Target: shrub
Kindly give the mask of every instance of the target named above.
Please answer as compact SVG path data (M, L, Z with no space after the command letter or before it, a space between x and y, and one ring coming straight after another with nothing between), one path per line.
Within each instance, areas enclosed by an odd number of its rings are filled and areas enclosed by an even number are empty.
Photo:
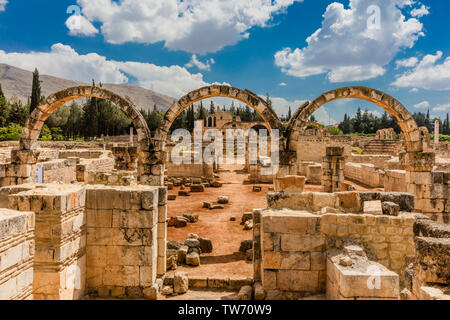
M21 135L22 130L22 126L18 124L14 123L10 123L7 127L4 127L0 128L0 141L6 141L19 140Z

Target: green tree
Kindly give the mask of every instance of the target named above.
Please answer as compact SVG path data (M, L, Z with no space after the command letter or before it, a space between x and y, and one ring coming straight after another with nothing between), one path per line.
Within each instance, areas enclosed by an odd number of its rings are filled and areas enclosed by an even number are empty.
M209 112L210 114L214 114L216 111L216 109L213 101L210 102L210 107Z
M10 109L9 104L2 90L1 83L0 85L0 127L3 127L7 125L7 122L9 114Z
M34 112L32 111L38 106L42 99L41 94L41 82L39 79L39 73L37 68L36 67L34 73L33 71L32 91L30 101L30 112Z
M289 121L292 117L291 106L289 106L288 114L287 117L287 121Z

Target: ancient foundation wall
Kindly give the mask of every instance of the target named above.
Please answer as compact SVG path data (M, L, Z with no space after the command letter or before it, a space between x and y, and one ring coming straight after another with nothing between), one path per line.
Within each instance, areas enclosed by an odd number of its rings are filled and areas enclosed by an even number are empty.
M0 300L29 300L33 299L32 291L33 275L34 241L34 212L22 212L5 209L0 209Z
M326 147L333 146L340 147L344 147L344 156L351 156L351 147L352 139L348 138L348 139L344 136L340 139L337 137L324 138L307 136L300 136L297 142L297 162L299 165L301 161L310 161L317 162L321 163L324 156L326 156Z
M153 285L157 275L158 241L157 232L158 226L159 188L146 186L119 187L99 186L88 186L86 191L87 231L87 288L89 293L103 297L124 297L135 298L142 297L144 289Z
M35 215L35 246L33 292L34 299L41 300L69 300L78 299L84 294L85 286L86 262L85 188L75 185L44 185L34 189L9 195L9 205L11 209L22 211L33 211Z
M167 176L172 177L212 177L214 174L213 165L207 165L206 163L198 164L185 164L183 163L178 165L172 162L168 162L165 168L167 171Z

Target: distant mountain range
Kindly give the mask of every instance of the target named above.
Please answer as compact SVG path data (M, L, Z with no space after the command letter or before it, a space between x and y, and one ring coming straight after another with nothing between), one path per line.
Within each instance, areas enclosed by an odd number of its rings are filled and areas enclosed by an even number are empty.
M152 110L155 103L159 111L167 111L168 109L176 99L147 89L129 84L103 84L104 88L114 92L124 97L128 97L136 106L139 109ZM32 72L28 71L12 66L5 64L0 64L0 84L5 95L9 98L15 96L25 104L28 98L31 94L32 80ZM87 84L81 82L45 75L40 75L42 95L47 96L67 88Z

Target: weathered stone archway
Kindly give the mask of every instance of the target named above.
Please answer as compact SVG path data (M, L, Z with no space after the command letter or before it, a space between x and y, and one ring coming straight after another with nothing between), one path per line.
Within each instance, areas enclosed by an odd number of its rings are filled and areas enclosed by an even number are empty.
M204 99L216 97L225 97L239 100L254 109L263 119L270 132L275 129L280 130L280 145L285 145L281 132L283 132L283 127L281 122L273 109L269 107L265 101L260 97L247 89L243 90L233 87L225 85L211 85L192 91L175 102L173 104L166 113L163 120L154 134L153 141L151 148L154 152L152 159L151 171L155 173L154 179L162 184L163 180L165 156L165 143L171 126L173 122L183 111L196 102ZM156 173L160 173L158 177Z
M355 98L371 102L381 107L395 119L404 134L406 142L406 150L409 152L419 152L423 150L419 130L416 123L409 112L398 100L383 92L371 88L355 86L356 87L345 87L332 90L323 94L309 104L305 104L297 110L293 117L290 121L288 127L290 137L288 142L292 143L296 141L296 138L308 121L309 117L318 109L327 103L338 99Z
M38 145L37 143L43 124L54 111L67 102L78 98L91 97L108 100L117 105L126 115L130 117L137 132L139 145L138 170L139 182L146 184L147 180L150 175L147 164L149 163L148 152L151 141L151 135L145 120L132 102L108 90L94 86L79 86L66 89L53 94L47 97L30 115L26 122L21 134L20 143L20 150L13 150L12 159L13 163L20 165L26 164L31 165L35 164L37 160L37 156L33 156Z

